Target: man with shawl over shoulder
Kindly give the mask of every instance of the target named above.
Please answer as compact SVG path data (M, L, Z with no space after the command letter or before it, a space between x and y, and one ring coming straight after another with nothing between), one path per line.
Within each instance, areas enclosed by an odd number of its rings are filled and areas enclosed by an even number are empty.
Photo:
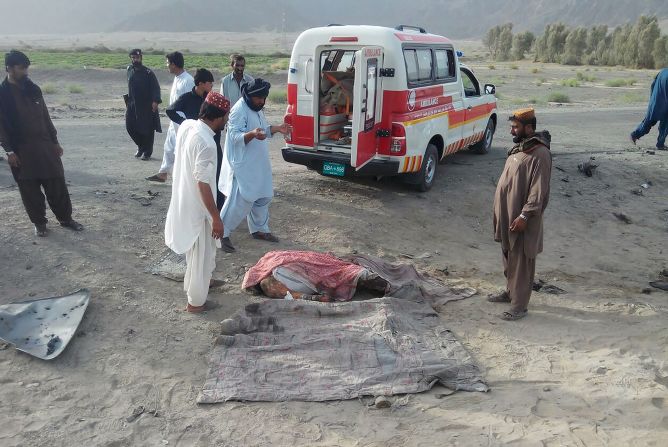
M515 145L509 150L504 169L498 181L494 201L493 225L495 241L500 242L503 256L504 274L507 280L506 289L498 294L488 297L489 302L510 303L510 309L500 315L501 319L512 321L520 319L527 315L527 309L533 286L536 258L543 248L543 215L549 200L551 168L552 164L550 148L551 137L548 131L535 132L536 122L535 113L532 107L515 111L509 118L511 131Z

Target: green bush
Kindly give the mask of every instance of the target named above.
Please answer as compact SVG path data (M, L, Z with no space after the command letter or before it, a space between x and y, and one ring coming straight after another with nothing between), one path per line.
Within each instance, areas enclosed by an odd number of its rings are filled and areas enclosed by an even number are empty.
M510 68L513 70L517 70L519 69L518 65L514 64L510 65Z
M537 68L532 68L531 71L532 74L536 74L539 73L540 70Z
M561 92L553 92L548 96L547 100L548 102L565 103L569 103L571 102L569 97L565 94Z
M271 90L270 89L268 98L270 102L278 104L283 104L287 103L287 89L276 88Z
M585 73L580 72L576 72L576 79L580 81L589 82L594 82L597 78L593 76L584 74Z
M67 69L96 68L125 69L131 63L126 52L121 52L103 47L88 48L89 51L75 50L44 50L27 52L33 66L41 68L58 68ZM286 69L289 63L289 56L281 54L269 55L245 54L246 60L246 69L249 74L272 72L278 69ZM229 69L229 54L213 53L194 53L184 52L186 69L191 72L200 67L206 67L210 69L222 68L226 73ZM165 60L164 53L158 50L148 49L144 51L143 63L148 67L160 71L165 70ZM272 70L272 64L276 69Z
M624 104L645 103L647 100L647 94L642 94L638 92L628 92L623 94L619 98L619 102Z
M636 83L636 79L630 79L619 78L615 79L606 80L605 85L609 87L615 87L632 86Z
M495 65L491 64L489 66L488 64L488 68L491 70L495 70L496 69Z
M561 86L570 87L578 87L580 86L580 82L576 79L572 79L574 78L570 79L561 80L560 84Z
M68 88L69 93L74 94L80 94L84 92L83 88L81 86L75 85L69 85Z
M55 84L49 83L45 83L41 88L43 94L52 94L57 93L58 90Z

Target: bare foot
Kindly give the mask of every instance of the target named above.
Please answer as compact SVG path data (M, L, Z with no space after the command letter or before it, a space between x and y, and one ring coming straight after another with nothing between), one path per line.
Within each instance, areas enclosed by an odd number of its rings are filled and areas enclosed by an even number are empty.
M185 310L188 312L193 313L200 313L205 311L205 309L206 305L198 306L192 306L189 302Z

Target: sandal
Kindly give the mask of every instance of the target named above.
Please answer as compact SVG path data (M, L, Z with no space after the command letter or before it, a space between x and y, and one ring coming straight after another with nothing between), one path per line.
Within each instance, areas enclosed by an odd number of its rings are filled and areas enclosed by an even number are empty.
M271 233L267 233L261 232L256 232L251 234L254 239L264 240L269 242L273 242L275 243L279 242L279 239Z
M186 308L185 311L191 313L201 313L206 311L206 305L198 306L194 306L188 303Z
M507 321L515 321L524 318L528 313L527 309L523 311L517 312L507 311L502 313L499 317L501 319Z
M163 183L167 182L166 181L165 178L162 177L158 174L156 174L145 178L147 179L146 180L154 182Z
M503 292L488 295L487 300L488 302L497 303L510 303L511 299L507 291L503 291Z

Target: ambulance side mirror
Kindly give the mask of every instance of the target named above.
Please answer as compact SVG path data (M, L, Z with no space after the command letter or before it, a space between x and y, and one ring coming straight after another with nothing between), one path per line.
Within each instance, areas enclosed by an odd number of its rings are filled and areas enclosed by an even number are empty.
M485 94L495 94L495 86L492 84L485 84L484 87Z

